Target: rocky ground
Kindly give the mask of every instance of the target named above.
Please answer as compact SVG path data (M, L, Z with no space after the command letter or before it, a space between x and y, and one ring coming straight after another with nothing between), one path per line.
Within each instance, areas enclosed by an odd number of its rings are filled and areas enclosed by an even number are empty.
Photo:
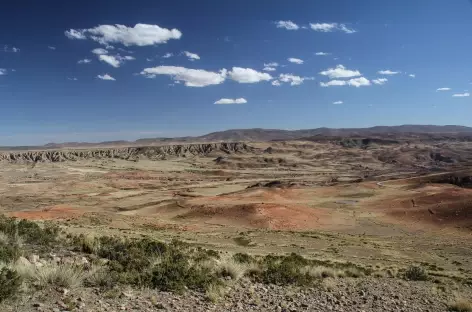
M13 304L6 304L1 311L51 311L55 312L74 311L213 311L395 311L451 311L450 306L456 299L457 295L449 288L440 287L431 282L408 282L396 279L363 278L361 279L326 279L319 285L310 288L284 287L272 285L256 284L244 280L232 287L225 296L214 303L208 300L205 295L191 292L181 295L151 290L145 290L135 291L127 289L110 291L103 293L91 288L84 288L79 290L71 291L60 289L38 292ZM472 294L469 289L468 296Z

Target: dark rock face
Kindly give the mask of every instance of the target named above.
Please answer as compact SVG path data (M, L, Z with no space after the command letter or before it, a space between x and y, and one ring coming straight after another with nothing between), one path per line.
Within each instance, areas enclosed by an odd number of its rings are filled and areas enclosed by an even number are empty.
M57 150L37 151L9 152L0 154L0 161L17 162L53 162L74 161L86 159L102 159L109 158L122 159L132 161L136 161L142 158L146 159L157 160L169 157L204 156L212 152L222 152L228 154L242 152L250 152L254 149L244 143L209 143L207 144L197 144L177 145L159 146L137 147L120 148L79 150Z

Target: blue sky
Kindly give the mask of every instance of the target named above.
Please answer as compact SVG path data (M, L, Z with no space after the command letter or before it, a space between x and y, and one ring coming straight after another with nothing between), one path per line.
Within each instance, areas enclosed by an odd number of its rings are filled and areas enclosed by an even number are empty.
M286 1L271 0L205 1L103 1L36 1L4 2L0 13L0 145L44 144L48 142L91 141L196 135L219 130L256 127L290 129L325 127L364 127L378 125L418 124L458 124L472 126L471 90L472 4L466 0L416 0L378 1L374 0Z

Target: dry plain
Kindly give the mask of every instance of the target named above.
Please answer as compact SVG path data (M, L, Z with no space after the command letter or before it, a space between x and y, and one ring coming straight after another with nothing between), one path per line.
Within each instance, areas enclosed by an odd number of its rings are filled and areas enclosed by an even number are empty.
M469 297L472 280L472 142L399 142L360 140L336 140L319 142L294 140L262 143L221 143L119 148L4 152L0 169L0 211L9 216L42 222L53 221L70 233L152 238L167 242L177 239L224 253L246 253L250 255L287 254L294 252L308 258L334 262L349 262L367 268L397 270L413 265L423 266L429 275L447 284L439 311L446 309L448 300L455 296ZM426 287L432 291L435 286L432 282Z

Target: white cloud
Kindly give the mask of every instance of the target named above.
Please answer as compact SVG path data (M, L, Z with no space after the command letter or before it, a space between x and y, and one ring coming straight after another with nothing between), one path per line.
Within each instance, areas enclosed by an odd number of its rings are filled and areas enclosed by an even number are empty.
M247 100L243 98L231 99L227 98L223 98L213 103L216 104L243 104L247 103Z
M328 32L341 31L346 33L351 34L356 32L356 30L349 28L344 24L332 23L310 23L310 26L312 30L320 32Z
M288 20L289 21L278 21L276 22L277 28L284 28L288 30L298 30L300 27L292 21Z
M171 39L181 39L182 33L177 29L172 29L162 28L157 25L143 24L137 24L133 27L128 27L124 25L117 24L115 25L100 25L93 28L76 30L74 29L65 32L66 36L71 39L86 39L87 37L102 44L107 45L111 43L120 43L126 46L146 46L164 43Z
M4 45L4 52L8 52L15 53L20 52L20 49L16 47L12 46L14 47L7 46L9 45Z
M449 91L452 89L447 87L442 87L440 88L439 88L435 91Z
M256 83L262 81L268 81L272 79L273 79L271 75L267 73L262 73L250 68L233 67L231 71L228 74L231 79L240 83Z
M101 55L108 54L108 51L106 49L100 48L96 48L91 51L91 52L97 55Z
M136 58L132 56L126 56L122 57L118 56L119 59L120 57L120 59L129 61L130 60L136 60Z
M412 78L416 78L416 75L414 74L409 74L408 76Z
M225 81L227 73L226 69L223 69L218 72L212 72L204 70L198 69L190 69L182 67L174 66L159 66L151 68L146 68L140 73L149 78L154 78L158 75L166 75L170 76L175 80L184 82L186 86L191 87L203 87L211 85L217 85L222 83Z
M78 63L79 64L87 64L93 61L89 59L81 59L83 60L79 60Z
M151 58L146 58L146 61L150 62L155 60Z
M454 94L451 96L456 97L469 97L470 95L471 94L467 92L465 93Z
M199 60L200 60L200 58L198 54L192 53L188 51L184 51L183 53L187 56L190 61Z
M379 71L378 70L378 74L383 75L395 75L400 73L399 71L383 70Z
M378 85L382 85L386 83L389 80L386 78L380 78L372 80L373 83Z
M165 58L169 58L173 56L173 53L167 53L161 57Z
M343 104L343 101L336 101L331 104L338 105Z
M276 68L275 67L271 67L267 66L263 68L263 71L276 71Z
M277 80L274 80L274 82L273 80L271 84L274 86L281 86L281 82Z
M279 83L281 82L290 83L291 86L301 85L305 80L314 80L314 78L312 77L302 77L291 74L280 74L279 79Z
M296 58L288 58L288 61L292 63L299 64L303 64L304 62L303 60Z
M79 80L75 77L69 77L67 79L72 81L76 81Z
M7 70L2 68L0 68L0 77L2 75L6 75L7 74Z
M85 30L79 30L71 29L67 31L65 31L65 35L70 39L73 39L82 40L86 39L85 32Z
M97 78L103 80L113 81L117 80L108 74L103 74L105 75L98 75Z
M56 50L56 47L52 46L48 46L49 49L52 50Z
M314 54L317 56L326 56L331 54L332 53L322 52L318 52Z
M357 70L350 70L346 69L343 65L337 65L336 68L330 68L324 71L320 72L321 75L327 76L332 79L337 78L349 78L359 76L361 76L361 73Z
M280 65L276 62L272 62L270 63L264 63L264 66L269 67L276 67Z
M371 82L367 79L364 77L360 77L358 78L354 78L346 81L344 80L332 80L328 82L320 82L320 86L322 87L339 86L347 86L345 85L356 87L366 86L370 86Z
M326 82L320 82L320 86L322 87L339 86L344 86L348 83L346 81L340 80L331 80L331 81L324 83Z
M358 77L360 78L355 78L351 79L347 82L349 86L359 87L364 86L370 86L371 84L371 82L367 79L364 77Z
M99 60L107 63L112 66L116 68L120 67L121 63L121 61L114 56L102 54L103 55L99 55Z

